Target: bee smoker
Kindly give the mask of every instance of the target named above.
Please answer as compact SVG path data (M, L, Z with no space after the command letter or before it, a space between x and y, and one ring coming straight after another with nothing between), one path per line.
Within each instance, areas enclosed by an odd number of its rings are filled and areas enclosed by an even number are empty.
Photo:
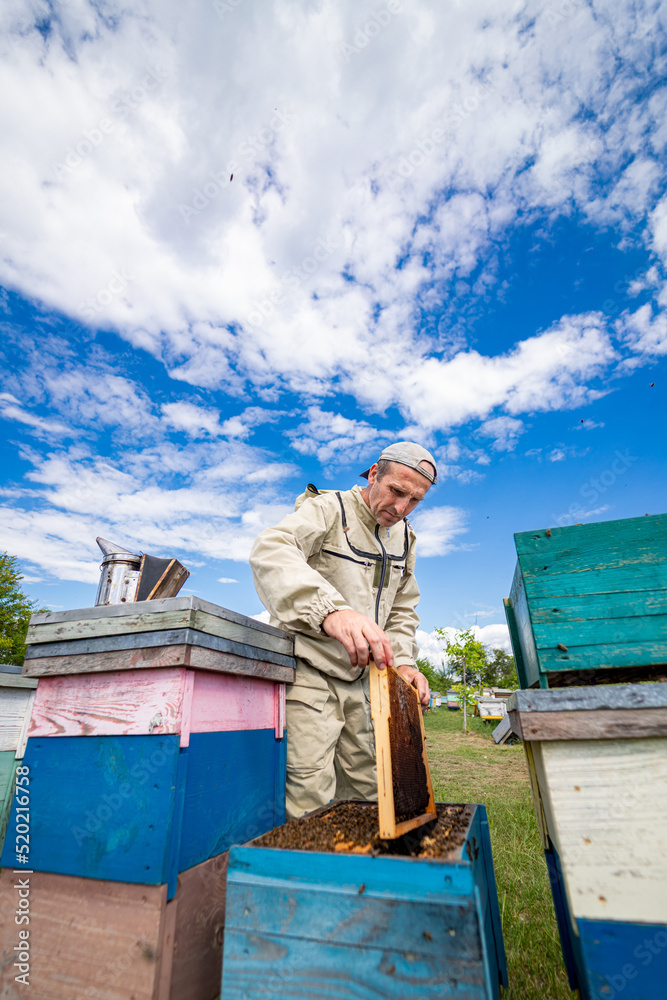
M140 574L141 556L133 553L101 537L97 537L96 541L104 555L101 567L101 575L95 605L100 606L135 601L136 597Z

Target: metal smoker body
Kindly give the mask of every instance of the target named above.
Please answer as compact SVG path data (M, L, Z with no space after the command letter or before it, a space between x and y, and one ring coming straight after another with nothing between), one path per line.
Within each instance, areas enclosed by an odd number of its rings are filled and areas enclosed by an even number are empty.
M99 536L96 540L104 555L101 567L101 575L95 604L97 606L135 601L139 581L141 557Z

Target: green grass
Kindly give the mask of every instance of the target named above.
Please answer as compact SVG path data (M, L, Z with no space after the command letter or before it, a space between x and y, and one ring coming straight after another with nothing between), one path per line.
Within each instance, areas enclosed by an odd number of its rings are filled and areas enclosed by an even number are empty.
M462 712L441 708L426 713L425 720L427 747L436 802L485 803L488 812L494 863L508 965L509 989L503 992L503 1000L572 1000L576 995L569 990L562 956L544 855L538 832L522 744L497 747L491 734L497 723L484 723L478 718L468 717L468 735L462 732Z

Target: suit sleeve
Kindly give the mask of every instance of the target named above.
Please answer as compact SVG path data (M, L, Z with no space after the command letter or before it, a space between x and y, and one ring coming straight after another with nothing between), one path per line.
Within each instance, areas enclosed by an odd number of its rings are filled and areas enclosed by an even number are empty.
M418 654L418 645L416 641L416 630L421 622L415 610L421 596L415 575L416 544L413 536L406 562L406 570L398 588L392 608L385 624L385 630L391 642L396 665L414 665Z
M250 557L250 563L257 592L266 609L289 630L319 637L323 635L321 627L323 620L332 612L351 608L334 586L307 564L308 558L321 547L328 530L325 507L315 500L309 500L296 512L287 516L277 526L265 529L255 541Z

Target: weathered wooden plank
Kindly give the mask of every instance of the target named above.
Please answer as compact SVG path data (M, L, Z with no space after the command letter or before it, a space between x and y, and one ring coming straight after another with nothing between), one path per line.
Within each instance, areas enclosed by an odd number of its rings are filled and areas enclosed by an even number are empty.
M276 739L283 739L286 722L286 684L274 681L274 734Z
M469 861L463 846L455 850L446 860L405 858L398 856L382 856L373 858L350 854L335 854L282 850L244 845L235 845L230 851L230 863L227 880L228 888L235 883L244 884L248 881L247 874L252 871L252 881L265 880L283 890L303 883L318 885L333 885L341 891L358 892L361 885L365 885L365 892L381 894L389 891L393 898L418 902L427 896L430 900L459 897L462 903L475 889ZM471 823L476 806L470 806Z
M509 985L506 956L502 928L501 916L497 899L497 887L493 862L488 818L485 806L480 806L475 812L471 828L473 839L473 860L481 862L473 864L473 871L478 909L483 915L480 928L483 945L487 991L487 995L492 996L499 994L498 985L507 989ZM478 859L474 856L475 838L479 849Z
M283 630L276 628L261 621L216 605L191 595L171 598L158 599L147 602L136 602L92 607L56 612L45 612L31 615L30 626L47 623L69 622L79 620L123 617L129 617L139 614L156 614L172 611L202 611L208 614L279 637L286 634Z
M446 960L439 956L408 955L404 950L384 950L375 948L370 941L362 948L274 935L251 935L228 928L225 937L222 997L226 1000L245 1000L249 995L255 1000L274 1000L279 996L323 997L327 996L352 997L358 1000L440 1000L447 997L459 997L463 1000L485 1000L494 995L487 992L483 967L477 963L467 963L462 960ZM332 994L332 983L336 992Z
M31 689L23 688L9 688L5 687L0 690L0 752L9 750L16 751L24 725L25 716L29 709L33 693Z
M235 675L220 675L196 670L192 700L190 733L207 732L219 732L249 729L275 729L274 708L274 681Z
M166 611L155 614L147 612L121 617L83 619L58 623L47 623L30 626L26 640L29 645L107 636L114 636L189 628L238 643L289 655L293 652L293 638L286 633L281 632L277 635L269 635L254 629L252 625L236 623L201 611L188 610L184 611Z
M366 887L361 894L358 887L351 891L338 891L329 885L312 883L305 887L293 886L289 892L269 894L265 885L248 882L241 891L230 894L226 915L226 928L249 934L285 935L294 938L361 947L373 946L380 949L397 950L405 946L407 929L414 926L416 908L421 925L428 935L416 932L410 944L411 953L422 956L441 956L449 961L480 962L482 958L482 946L474 900L455 897L447 904L426 899L417 907L414 900L408 901L387 899L386 891L376 893Z
M167 867L167 893L168 899L172 898L176 891L178 873L180 869L179 862L182 844L184 821L184 808L186 789L188 778L188 748L179 747L172 811L173 819L169 836Z
M589 646L597 648L602 645L611 647L630 643L635 644L654 645L662 650L663 658L667 658L667 616L653 615L641 615L641 608L635 608L632 616L615 618L569 621L565 620L554 623L536 624L533 616L533 632L540 658L559 644L566 645L573 657L577 648Z
M547 852L553 844L558 852L559 850L558 830L554 818L552 805L549 795L549 790L542 757L542 744L538 742L528 742L523 744L528 769L538 828L543 847Z
M667 514L629 518L518 533L514 537L519 556L530 564L541 565L546 558L556 556L570 569L581 569L581 552L598 558L590 560L591 564L604 563L610 558L621 565L646 565L657 562L667 563L665 544L667 537Z
M19 735L15 755L19 762L24 756L28 737L28 733L36 692L35 688L29 692L29 699L23 720L22 726Z
M185 666L199 669L261 677L292 683L295 676L294 668L268 662L264 660L248 658L189 645L172 645L131 650L124 650L64 657L38 657L26 661L24 669L32 677L69 674L110 672L108 671L151 669L176 666Z
M144 886L79 878L35 871L23 877L29 881L30 901L30 966L29 987L16 983L14 965L19 927L7 920L0 934L0 995L8 1000L19 1000L29 995L34 1000L128 1000L130 983L133 1000L169 1000L169 991L157 992L162 956L163 927L166 905L166 886ZM13 913L17 907L16 877L10 869L0 872L0 912Z
M613 567L600 566L593 562L580 567L579 571L558 571L556 559L553 567L548 571L543 570L533 576L528 569L524 574L531 601L535 599L556 598L555 607L562 598L591 593L599 597L605 594L616 595L631 592L654 592L667 587L667 567L660 564L651 564L643 566L641 572L641 581L637 577L637 567L633 565Z
M510 721L509 715L505 715L493 731L492 735L496 744L503 744L511 735L513 731Z
M0 689L8 688L25 689L34 689L37 685L37 681L31 678L22 676L19 674L0 672ZM21 671L22 667L17 667L17 671ZM0 691L0 699L3 694Z
M189 666L191 646L183 645L164 646L78 655L37 657L25 660L24 671L28 676L33 677L109 672L120 670L128 671L185 666Z
M186 668L181 667L152 670L119 671L101 674L87 674L47 677L41 680L37 691L28 735L38 737L53 736L129 735L181 733Z
M505 598L503 601L506 619L520 687L524 688L528 687L537 677L532 678L529 682L523 657L523 653L517 626L515 614L510 598ZM449 696L448 694L447 702L449 708Z
M179 749L179 735L156 736L29 738L23 763L30 768L30 804L31 808L30 863L35 870L156 885L167 881L169 852L172 829ZM6 843L1 864L12 865L14 858Z
M293 683L296 675L294 668L268 662L264 660L247 658L234 655L230 653L221 653L199 646L189 648L190 665L194 668L206 670L214 670L229 673L243 674L275 680Z
M561 595L557 600L552 596L545 598L531 598L531 617L536 628L544 623L556 628L559 622L570 623L597 620L603 621L628 618L637 613L643 616L652 616L667 615L667 590L634 590L629 592L597 594L588 592L584 595Z
M530 686L538 680L540 671L538 656L532 629L532 624L526 591L520 565L517 565L514 576L510 594L510 604L514 628L510 630L514 650L517 651L517 645L513 634L515 629L518 640L518 650L524 673L526 686ZM510 617L508 613L508 622Z
M630 739L658 736L667 737L667 708L660 709L634 709L612 710L556 712L524 712L519 715L522 740L584 740L625 738Z
M647 684L633 684L554 689L548 691L526 690L518 690L513 693L508 703L508 709L523 712L561 712L586 710L590 711L635 708L667 708L667 682Z
M272 729L203 733L191 733L188 751L188 767L179 870L183 871L225 851L234 843L243 843L285 822L285 785L286 781L285 742L276 740Z
M572 915L577 919L626 921L667 924L667 795L667 757L664 737L628 740L543 742L539 745L544 771L542 779L548 791L561 861Z
M224 853L179 874L175 901L178 905L172 970L170 1000L211 1000L218 995L220 989L223 937L225 917L226 879L228 854Z
M167 630L103 636L81 639L34 644L27 649L26 661L37 657L78 655L110 651L138 649L169 645L200 645L206 648L248 657L262 659L287 666L294 666L294 658L274 651L208 634L194 629L172 629Z
M605 669L650 665L661 665L667 663L667 642L633 642L602 645L569 646L567 652L560 651L556 648L539 650L540 669L544 673L554 671L580 669L584 670Z

